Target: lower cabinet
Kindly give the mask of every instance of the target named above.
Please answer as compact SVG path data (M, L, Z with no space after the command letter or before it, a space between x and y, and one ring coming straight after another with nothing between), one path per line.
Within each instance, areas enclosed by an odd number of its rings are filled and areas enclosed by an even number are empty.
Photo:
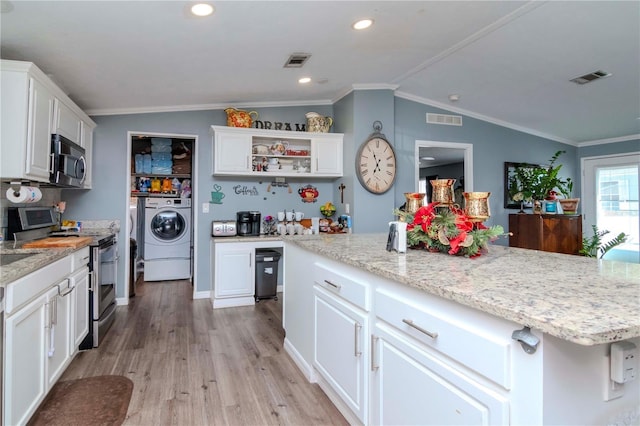
M314 331L315 337L314 366L345 403L356 415L361 422L366 423L366 400L367 372L365 358L367 347L368 324L366 314L353 307L316 285L314 289L315 311Z
M68 366L77 352L79 343L88 332L88 301L89 279L88 267L89 249L85 248L7 285L7 309L4 321L5 335L2 393L4 397L3 424L12 425L26 423Z
M72 353L71 348L72 336L71 331L72 319L71 312L72 302L71 289L69 286L69 280L67 279L57 285L48 292L48 315L46 328L47 338L46 359L47 365L46 369L47 373L47 388L50 389L66 369Z
M80 270L75 272L70 278L70 287L72 288L71 299L71 310L74 314L73 315L74 320L70 323L71 327L70 352L72 355L77 352L80 344L88 333L89 329L89 270L87 266L83 266Z
M233 242L229 241L221 242L211 241L212 261L212 300L213 308L220 308L255 304L254 294L255 290L255 251L259 248L267 248L282 247L282 241L240 242Z
M43 399L47 391L45 379L47 372L48 322L49 323L48 294L42 294L5 320L5 337L6 341L4 359L4 424L8 425L25 424Z
M412 344L411 340L394 333L392 329L383 325L376 325L372 337L372 419L371 424L439 425L452 424L477 425L490 425L509 424L509 405L507 400L464 374L445 358Z

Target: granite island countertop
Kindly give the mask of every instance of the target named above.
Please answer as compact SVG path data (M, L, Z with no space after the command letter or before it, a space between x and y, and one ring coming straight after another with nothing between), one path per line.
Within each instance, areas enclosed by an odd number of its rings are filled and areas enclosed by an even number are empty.
M285 241L313 252L386 278L535 329L562 339L582 345L593 345L623 340L640 336L640 264L600 260L584 257L492 245L487 253L474 259L409 249L405 255L386 251L387 234L358 234L334 236L322 235L283 237Z

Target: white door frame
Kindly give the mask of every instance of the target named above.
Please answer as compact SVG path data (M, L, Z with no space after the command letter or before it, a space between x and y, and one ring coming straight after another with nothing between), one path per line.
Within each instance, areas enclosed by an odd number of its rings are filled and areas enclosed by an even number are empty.
M209 298L209 292L197 293L198 251L198 245L197 236L199 236L197 215L198 211L198 179L192 178L198 176L198 164L197 160L199 147L197 134L185 134L154 132L132 131L127 131L127 142L128 170L132 170L133 157L131 156L132 142L132 136L150 136L164 138L171 138L190 139L194 140L192 156L192 176L191 180L192 188L192 233L193 255L193 272L192 276L193 290L193 298ZM126 210L125 218L129 218L129 209L131 190L131 173L127 173L126 178L125 202ZM129 238L125 238L125 254L128 262L130 258L130 245ZM125 290L128 288L128 284L130 279L129 268L125 267ZM117 304L128 304L128 291L125 291L125 297Z
M591 234L591 225L596 224L597 217L596 208L596 199L595 176L591 173L597 167L601 167L631 164L639 164L640 152L633 152L600 156L585 157L581 158L581 177L582 175L581 190L582 213L583 219L583 230L589 237Z
M473 145L468 143L449 142L439 141L416 140L415 144L414 165L414 178L415 192L418 192L418 183L420 175L420 171L419 152L420 148L427 148L431 147L446 148L464 150L464 186L465 192L473 192Z

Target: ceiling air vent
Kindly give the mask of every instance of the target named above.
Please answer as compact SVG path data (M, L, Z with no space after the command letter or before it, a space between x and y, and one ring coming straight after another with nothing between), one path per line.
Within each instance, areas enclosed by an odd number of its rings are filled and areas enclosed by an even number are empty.
M594 72L586 74L582 76L571 79L570 81L580 85L584 84L603 78L610 76L612 74L599 70Z
M452 115L438 114L426 113L426 122L429 124L450 125L453 126L462 126L462 116Z
M284 67L287 68L301 68L309 58L310 58L311 54L305 53L294 53L289 57L285 63Z

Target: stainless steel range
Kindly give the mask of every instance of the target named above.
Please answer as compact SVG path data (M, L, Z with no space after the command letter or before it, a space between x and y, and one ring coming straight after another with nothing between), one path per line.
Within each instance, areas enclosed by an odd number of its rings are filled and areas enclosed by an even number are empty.
M117 244L117 239L114 234L100 238L96 237L91 247L89 268L91 277L89 295L89 317L90 325L88 334L80 345L80 349L90 349L98 346L103 337L115 320L116 306L116 282L118 257Z

